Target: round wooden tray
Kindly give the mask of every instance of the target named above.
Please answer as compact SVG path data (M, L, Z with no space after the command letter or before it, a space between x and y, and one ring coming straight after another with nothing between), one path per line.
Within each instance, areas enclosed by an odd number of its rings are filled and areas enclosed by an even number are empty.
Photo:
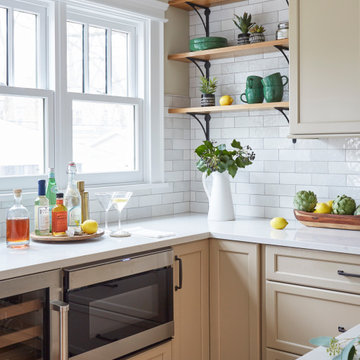
M31 239L35 241L50 242L67 242L78 241L89 240L101 237L105 233L104 230L99 228L97 232L98 233L90 234L85 234L85 233L78 235L74 235L73 237L65 236L54 236L50 235L48 236L44 236L36 235L35 233L31 233Z

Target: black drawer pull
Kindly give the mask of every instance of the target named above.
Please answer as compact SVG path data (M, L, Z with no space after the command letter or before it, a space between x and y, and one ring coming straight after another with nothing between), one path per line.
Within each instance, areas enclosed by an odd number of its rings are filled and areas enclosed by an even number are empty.
M337 271L338 275L350 277L360 278L360 274L357 274L347 273L342 270L339 270Z
M346 332L346 329L344 327L340 326L338 326L338 332L342 333Z
M176 285L175 287L175 291L182 289L183 278L183 274L182 259L180 257L176 256L175 257L175 261L179 261L179 285Z

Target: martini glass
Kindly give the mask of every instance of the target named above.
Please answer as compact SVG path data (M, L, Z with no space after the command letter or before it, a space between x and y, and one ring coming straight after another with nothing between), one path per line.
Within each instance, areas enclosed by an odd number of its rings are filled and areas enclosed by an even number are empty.
M125 207L131 197L133 193L131 192L119 191L121 192L114 192L112 196L112 203L117 210L118 211L119 221L118 230L115 231L110 234L110 236L115 237L127 237L131 235L129 232L122 230L121 225L121 215L122 211Z
M95 194L104 211L105 211L105 233L109 233L110 231L108 225L108 213L112 206L112 193L104 192L102 193L97 193Z

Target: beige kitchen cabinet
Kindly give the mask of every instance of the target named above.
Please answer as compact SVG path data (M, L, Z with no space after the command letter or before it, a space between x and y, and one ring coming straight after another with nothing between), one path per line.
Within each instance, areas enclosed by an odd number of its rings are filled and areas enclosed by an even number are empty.
M128 359L129 360L172 360L171 351L171 342L166 343L150 349Z
M211 360L228 360L232 359L251 360L260 360L260 245L233 241L210 239L210 246L210 344Z
M359 323L360 315L360 295L333 291L270 281L266 281L266 347L301 355L313 349L309 342L311 338L325 335L330 336L339 336L338 327L343 327L346 331Z
M176 261L174 267L174 286L180 286L180 260L182 263L182 288L174 291L174 320L175 326L174 337L172 345L172 360L209 360L209 240L194 242L173 247Z
M300 356L288 353L271 349L266 349L266 360L292 360L300 358L298 357Z
M356 0L341 1L337 0L290 0L290 7L290 135L304 135L304 137L317 137L333 135L360 134L360 118L359 105L360 83L360 54L359 50L360 34L358 25L360 21L360 2ZM339 14L346 14L346 32L330 30L339 19Z

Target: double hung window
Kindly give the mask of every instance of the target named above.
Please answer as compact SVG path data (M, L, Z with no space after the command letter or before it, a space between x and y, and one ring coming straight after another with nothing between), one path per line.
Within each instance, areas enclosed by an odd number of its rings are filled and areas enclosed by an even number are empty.
M130 13L91 2L74 0L63 1L49 0L0 0L0 191L7 191L16 186L26 189L36 188L36 179L45 175L48 167L54 167L61 186L65 180L64 172L67 162L75 160L82 178L90 185L104 186L151 181L151 156L157 156L159 160L161 140L154 142L155 129L161 129L161 117L162 93L161 77L154 76L162 65L162 46L148 46L151 41L157 44L162 40L162 24ZM155 97L154 88L159 92Z

